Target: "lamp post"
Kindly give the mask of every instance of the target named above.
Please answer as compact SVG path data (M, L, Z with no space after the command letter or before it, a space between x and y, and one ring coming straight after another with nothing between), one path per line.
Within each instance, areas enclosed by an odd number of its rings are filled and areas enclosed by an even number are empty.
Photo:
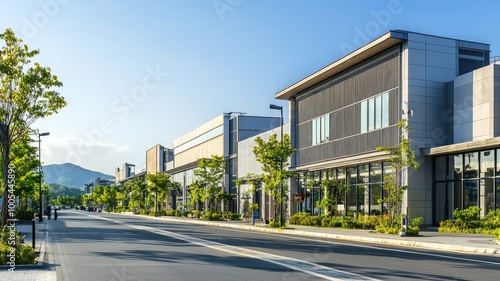
M42 218L43 213L42 190L42 172L41 149L41 137L44 136L48 136L49 134L49 132L46 132L42 133L38 133L39 143L39 177L40 181L39 192L39 222L42 222L43 220L43 216Z
M272 109L276 110L280 110L280 120L281 132L280 136L281 142L281 148L283 148L283 107L278 105L270 104L269 108ZM283 201L282 203L283 197L283 186L282 179L280 179L280 227L284 227L283 220ZM280 167L282 171L283 169L283 159L284 158L280 157Z

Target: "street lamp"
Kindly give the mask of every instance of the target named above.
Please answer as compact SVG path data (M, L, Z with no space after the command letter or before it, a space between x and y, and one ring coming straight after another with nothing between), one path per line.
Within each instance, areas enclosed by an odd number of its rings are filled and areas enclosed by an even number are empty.
M42 222L43 220L42 216L43 214L42 193L42 172L41 149L41 137L43 136L47 136L51 133L47 132L43 132L45 133L38 133L39 143L39 177L40 181L39 192L39 222Z
M281 148L283 148L283 106L273 105L275 104L270 104L269 108L272 109L276 110L280 110L280 116L281 134L280 133L281 140ZM283 197L283 184L281 179L280 182L280 227L284 227L283 220L283 201L282 203ZM280 157L280 165L282 171L283 169L283 159L284 158Z

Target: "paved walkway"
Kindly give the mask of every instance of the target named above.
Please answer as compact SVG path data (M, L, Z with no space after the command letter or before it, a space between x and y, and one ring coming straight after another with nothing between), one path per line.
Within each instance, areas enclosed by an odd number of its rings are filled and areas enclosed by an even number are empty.
M39 263L32 265L16 265L13 272L9 271L10 266L0 266L0 280L11 281L36 281L34 280L52 281L57 280L56 273L55 271L51 271L46 268L43 262L45 254L45 240L48 234L47 230L49 221L45 219L42 223L36 221L35 228L35 250L39 255ZM32 223L28 221L23 221L21 222L16 222L16 230L20 231L22 236L26 236L24 239L24 243L32 246Z

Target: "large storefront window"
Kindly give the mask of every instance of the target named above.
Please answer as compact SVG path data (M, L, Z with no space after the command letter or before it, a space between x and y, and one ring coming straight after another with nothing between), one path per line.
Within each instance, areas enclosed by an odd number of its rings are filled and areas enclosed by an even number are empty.
M434 224L438 224L441 220L451 219L453 210L458 209L462 210L474 206L478 206L481 210L481 216L486 216L490 211L500 209L500 149L493 150L477 151L445 156L434 157Z
M351 167L330 169L318 171L299 173L299 193L305 193L305 198L304 202L298 202L298 211L317 215L321 215L325 211L316 207L316 203L320 201L325 195L324 190L320 185L321 181L325 179L336 180L345 184L344 192L339 192L335 194L336 198L335 215L346 215L350 216L369 215L379 215L387 212L387 207L385 203L379 202L388 195L383 189L383 181L384 173L392 173L392 168L388 162L382 163L377 163L365 164Z

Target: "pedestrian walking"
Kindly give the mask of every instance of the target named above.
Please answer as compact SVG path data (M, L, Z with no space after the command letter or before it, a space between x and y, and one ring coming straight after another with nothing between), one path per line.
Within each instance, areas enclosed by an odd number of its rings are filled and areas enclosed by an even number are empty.
M57 215L58 217L57 213L57 209L55 207L54 212L54 220L57 220Z
M51 206L47 206L47 215L49 221L51 217Z

